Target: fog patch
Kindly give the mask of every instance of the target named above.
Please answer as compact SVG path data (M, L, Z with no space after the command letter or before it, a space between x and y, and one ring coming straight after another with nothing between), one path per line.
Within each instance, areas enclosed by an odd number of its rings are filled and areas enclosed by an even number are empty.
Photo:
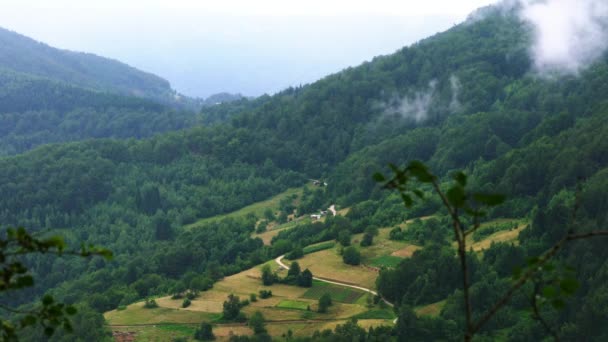
M531 24L534 32L533 44L530 50L535 71L544 74L557 72L575 74L600 58L608 48L608 3L604 0L547 0L541 1L521 0L522 6L519 14L521 19Z
M383 110L385 116L399 117L417 122L422 122L428 118L429 109L433 99L434 94L436 90L437 84L437 80L431 80L428 85L427 89L423 91L417 91L412 94L400 97L398 96L393 96L387 103L380 105Z
M449 80L450 84L451 94L451 98L450 103L448 108L451 113L457 112L461 110L462 106L458 98L460 92L461 84L459 80L455 75L451 75Z

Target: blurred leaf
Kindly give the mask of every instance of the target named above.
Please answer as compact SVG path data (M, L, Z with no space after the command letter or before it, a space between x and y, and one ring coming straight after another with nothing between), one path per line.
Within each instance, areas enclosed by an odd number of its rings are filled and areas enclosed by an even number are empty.
M545 298L550 299L555 298L557 294L557 292L556 288L550 285L546 286L542 289L542 294Z
M386 181L385 176L382 174L378 172L377 172L373 174L373 179L377 182L382 182Z
M461 186L457 185L451 188L447 191L446 195L449 201L454 207L459 208L463 206L465 202L466 198L465 195L464 190Z
M467 183L467 176L461 171L459 171L455 173L453 177L456 182L463 187L465 187Z
M574 294L579 287L580 285L578 281L574 278L565 278L560 281L560 287L564 293L570 295Z

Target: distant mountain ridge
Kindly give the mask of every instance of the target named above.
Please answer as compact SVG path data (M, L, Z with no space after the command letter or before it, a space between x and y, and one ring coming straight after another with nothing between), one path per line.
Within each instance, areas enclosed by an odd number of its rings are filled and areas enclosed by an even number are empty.
M121 62L91 54L58 49L6 29L0 28L0 68L18 73L60 81L76 86L102 92L108 92L160 100L170 100L175 96L175 92L168 81L158 76L137 69Z

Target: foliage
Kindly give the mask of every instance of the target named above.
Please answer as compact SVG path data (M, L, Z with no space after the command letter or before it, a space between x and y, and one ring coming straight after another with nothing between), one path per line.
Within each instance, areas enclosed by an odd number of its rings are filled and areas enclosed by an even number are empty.
M344 263L350 265L359 265L361 261L361 255L359 251L355 247L351 246L344 249L343 255L342 255Z
M227 299L223 304L223 319L228 320L228 321L237 319L239 316L241 307L241 303L239 297L232 294L230 294Z
M259 293L260 298L262 299L266 299L272 297L272 291L270 290L260 290Z
M270 265L267 264L262 267L261 273L262 271L262 281L263 285L268 286L272 285L278 279L277 275L273 272L270 266Z
M194 338L195 340L202 341L211 341L215 340L215 336L213 333L213 328L211 324L207 322L202 322L199 328L195 331Z
M265 327L265 320L261 312L259 311L255 311L249 319L248 323L256 335L263 334L267 332L266 328Z
M110 251L92 246L82 245L80 250L75 251L67 250L65 241L60 237L54 236L39 238L29 232L24 228L7 228L0 237L0 293L13 292L17 290L23 290L34 285L34 278L25 260L26 256L45 254L53 254L60 256L65 254L86 257L94 255L101 255L108 259L113 256ZM42 299L42 305L37 308L24 310L12 308L3 304L0 308L11 313L21 316L17 324L5 319L0 319L0 335L3 340L17 340L19 330L38 324L42 327L47 338L52 336L59 327L70 333L74 328L68 317L75 315L77 311L76 307L55 301L53 296L46 294Z
M325 293L319 298L318 303L318 312L322 313L326 313L329 307L332 306L332 299L330 294L329 293Z
M149 309L153 309L158 308L158 304L156 303L155 299L150 298L146 298L144 304L144 308Z

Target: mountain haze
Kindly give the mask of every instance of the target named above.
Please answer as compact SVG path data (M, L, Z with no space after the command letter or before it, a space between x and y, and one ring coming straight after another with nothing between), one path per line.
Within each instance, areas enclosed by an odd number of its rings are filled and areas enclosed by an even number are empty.
M32 76L42 77L101 92L111 92L126 95L159 99L169 99L174 93L170 86L169 82L155 75L141 71L120 62L90 54L57 49L14 32L0 28L0 72L8 70Z

